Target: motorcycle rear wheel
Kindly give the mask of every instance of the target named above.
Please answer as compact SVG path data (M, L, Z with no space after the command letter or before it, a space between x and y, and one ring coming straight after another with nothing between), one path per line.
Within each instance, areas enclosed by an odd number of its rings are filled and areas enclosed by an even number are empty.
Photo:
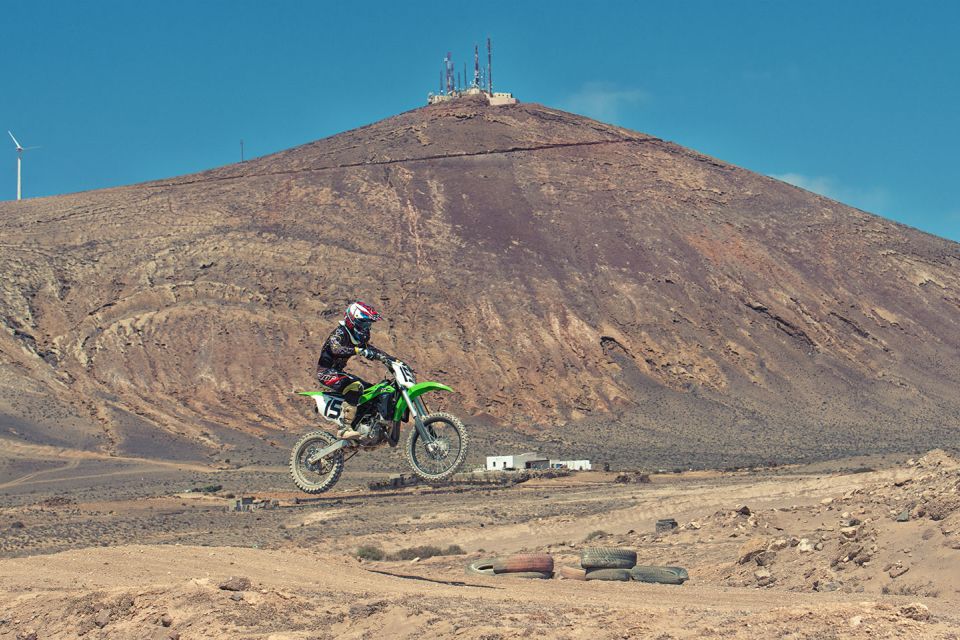
M343 452L339 450L325 457L312 466L307 461L314 453L338 441L332 434L324 431L314 431L303 436L292 449L290 461L290 473L294 483L301 491L310 494L317 494L325 492L334 486L340 477L344 465Z
M427 448L415 426L411 428L407 439L406 454L408 462L416 475L427 482L435 482L447 480L459 470L466 458L468 439L467 431L460 419L448 413L438 412L423 417L424 426L436 437L433 448Z

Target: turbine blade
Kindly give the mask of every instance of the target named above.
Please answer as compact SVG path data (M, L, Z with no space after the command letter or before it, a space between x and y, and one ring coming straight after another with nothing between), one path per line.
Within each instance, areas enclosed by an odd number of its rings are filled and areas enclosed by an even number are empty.
M8 133L14 142L18 150L23 148L20 144L16 139L12 133L12 132L8 130Z
M30 150L39 149L43 147L38 145L37 146L33 146L22 148L23 151Z

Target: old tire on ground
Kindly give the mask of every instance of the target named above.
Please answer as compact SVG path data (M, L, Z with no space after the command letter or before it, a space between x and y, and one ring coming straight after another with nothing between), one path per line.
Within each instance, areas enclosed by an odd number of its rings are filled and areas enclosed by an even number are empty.
M679 585L682 584L690 578L686 569L680 567L660 566L635 566L630 572L633 580L642 582Z
M490 558L478 560L470 563L466 567L466 571L468 574L477 575L494 576L493 565L496 559Z
M560 567L558 573L561 578L572 580L586 580L586 570L580 567L566 565Z
M337 451L324 458L315 464L311 465L307 461L314 453L338 441L336 437L326 431L314 431L303 436L293 447L290 460L290 473L294 483L301 491L310 494L318 494L328 490L336 484L343 469L344 463L342 450Z
M496 574L498 578L518 578L541 579L552 579L554 574L551 572L541 572L530 571L526 572L512 572Z
M585 580L627 581L631 580L631 574L629 569L617 568L601 568L599 569L592 569L586 570Z
M440 482L448 479L458 471L466 458L468 443L468 432L460 419L448 413L438 412L423 417L423 423L436 439L432 449L425 445L415 426L410 429L405 450L407 461L416 475L427 482Z
M534 553L530 554L516 554L495 560L493 564L493 570L495 574L528 572L552 573L554 569L554 562L553 558L550 554L540 553Z
M585 569L629 569L635 566L637 557L635 551L627 549L612 547L591 547L583 550L581 554L581 566Z

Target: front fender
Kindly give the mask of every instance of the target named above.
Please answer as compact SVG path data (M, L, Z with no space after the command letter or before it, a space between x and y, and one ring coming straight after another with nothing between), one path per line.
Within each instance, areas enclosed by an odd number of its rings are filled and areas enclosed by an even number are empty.
M416 384L406 390L411 400L427 392L437 390L452 392L453 388L438 382L429 381ZM394 420L401 421L407 409L407 404L405 398L401 395L398 399L395 411Z

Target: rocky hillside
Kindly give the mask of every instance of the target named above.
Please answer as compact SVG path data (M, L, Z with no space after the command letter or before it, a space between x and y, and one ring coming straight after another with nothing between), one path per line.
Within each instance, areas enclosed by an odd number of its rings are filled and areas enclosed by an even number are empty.
M166 455L187 455L193 446L218 446L252 434L267 438L279 428L301 428L310 415L292 391L311 387L318 348L351 298L373 303L387 318L375 331L377 346L409 359L422 376L449 381L459 392L448 403L482 423L508 425L528 434L573 421L611 431L629 452L632 434L699 447L747 449L762 440L801 454L841 441L851 450L956 444L960 406L960 245L908 228L656 138L533 104L496 107L466 100L414 110L371 125L243 164L153 183L0 205L0 425L5 435L63 445L138 452L161 445ZM356 370L372 379L381 374L370 366Z

